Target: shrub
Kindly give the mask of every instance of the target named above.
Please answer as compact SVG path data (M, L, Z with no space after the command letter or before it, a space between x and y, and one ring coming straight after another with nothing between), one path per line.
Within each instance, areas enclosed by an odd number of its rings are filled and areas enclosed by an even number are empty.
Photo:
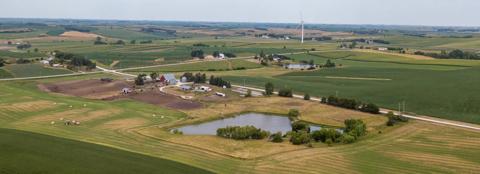
M390 111L387 115L388 119L387 124L386 122L387 126L394 126L396 123L401 122L407 122L408 120L408 118L398 115L396 115L392 112Z
M281 134L281 132L277 132L277 133L271 135L270 138L272 142L278 143L283 142L282 132Z
M290 142L295 145L306 144L310 142L311 138L309 133L305 131L301 131L297 132L293 132L291 133Z
M295 109L290 109L288 113L288 116L291 117L298 117L300 114L299 110Z
M312 132L312 134L311 134L313 139L318 142L324 142L329 139L330 139L334 142L339 142L342 135L341 133L336 130L332 128L321 128L323 129Z
M343 134L341 138L342 142L346 144L350 144L354 142L355 142L355 137L352 136L348 134Z
M310 95L308 93L304 95L304 100L310 100Z
M173 132L173 134L183 135L183 132L177 129L174 129Z
M294 132L304 131L308 133L309 131L310 133L310 128L308 124L301 122L297 122L299 121L295 122L294 121L291 125L293 133Z
M359 110L363 112L371 113L374 114L378 114L379 112L380 111L378 106L374 104L370 103L368 104L363 104L360 108Z
M345 133L347 133L357 138L366 134L366 125L362 120L358 119L347 119L349 120L345 120L344 123L346 127L345 128Z
M292 89L288 88L284 88L280 90L279 89L278 95L284 97L293 97L293 94Z

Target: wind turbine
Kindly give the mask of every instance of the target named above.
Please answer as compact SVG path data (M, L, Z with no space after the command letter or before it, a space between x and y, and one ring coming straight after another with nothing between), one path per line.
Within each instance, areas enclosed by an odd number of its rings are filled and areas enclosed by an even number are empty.
M303 15L304 14L300 13L301 19L300 25L295 29L299 29L300 27L301 31L301 44L305 43L304 42L304 24Z

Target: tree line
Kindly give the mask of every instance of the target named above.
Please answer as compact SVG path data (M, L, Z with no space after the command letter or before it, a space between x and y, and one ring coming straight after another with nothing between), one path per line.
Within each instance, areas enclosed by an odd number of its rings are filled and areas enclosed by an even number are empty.
M330 105L344 108L349 109L356 110L369 113L375 114L379 114L379 112L380 110L378 106L372 103L363 103L354 99L343 98L339 98L334 96L329 96L328 98L322 97L321 99L321 103L324 103Z
M66 64L68 69L76 69L80 68L85 67L86 70L91 70L96 68L96 63L95 63L90 60L86 58L75 54L62 52L58 51L55 51L55 61L62 64Z
M217 77L216 77L212 75L209 80L209 84L221 87L231 88L231 83L222 79L223 78Z
M435 58L442 59L467 59L480 60L480 55L474 52L463 51L458 49L456 49L452 51L447 53L447 51L443 50L442 49L441 53L437 53L418 51L414 52L415 55L421 55Z

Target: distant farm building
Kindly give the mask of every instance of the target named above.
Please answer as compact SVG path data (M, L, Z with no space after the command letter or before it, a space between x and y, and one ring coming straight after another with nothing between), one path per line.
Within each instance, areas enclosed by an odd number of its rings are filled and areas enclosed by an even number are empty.
M287 64L289 65L284 65L285 70L286 69L297 70L302 70L314 68L316 67L308 64Z
M379 47L378 50L381 51L388 51L388 48L384 47Z

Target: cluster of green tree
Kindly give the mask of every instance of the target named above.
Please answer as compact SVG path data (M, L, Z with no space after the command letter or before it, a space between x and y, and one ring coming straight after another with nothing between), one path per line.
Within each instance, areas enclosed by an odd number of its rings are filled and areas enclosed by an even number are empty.
M147 75L145 74L139 74L135 79L135 85L141 86L145 84L145 80L144 80Z
M273 83L269 82L268 81L265 85L265 93L263 93L267 96L269 96L273 95L274 90L274 86Z
M81 57L77 55L70 53L66 53L58 51L55 51L55 58L57 58L53 61L63 64L66 64L68 69L72 69L72 70L84 67L87 69L85 70L91 70L96 68L96 63L95 63L88 59L84 57Z
M115 42L111 44L113 45L125 45L126 43L122 40L118 40Z
M388 119L387 124L386 122L387 126L393 126L398 123L401 122L408 122L408 118L398 115L396 115L392 112L389 112L387 115Z
M418 55L422 55L440 59L467 59L480 60L480 54L479 54L472 52L464 51L457 49L448 53L444 50L442 50L440 54L438 53L433 53L418 51L417 50L414 54Z
M219 77L215 77L212 75L209 80L209 84L221 87L231 88L231 86L230 82L226 81Z
M98 36L94 42L94 45L106 45L107 43L108 42L104 42L101 37Z
M20 58L16 60L16 63L19 64L24 64L31 63L31 60L22 58Z
M292 122L292 131L287 134L287 136L290 136L290 142L295 145L305 144L310 143L312 139L317 142L322 142L330 145L334 143L338 143L342 142L347 144L355 142L359 137L366 135L366 124L362 120L351 119L345 120L344 125L345 123L345 129L343 133L332 128L324 128L311 132L310 133L310 128L308 124L300 122Z
M283 142L283 139L282 132L276 132L278 133L271 134L269 138L270 138L270 141L275 143L279 143Z
M201 73L192 74L194 73L191 73L187 72L183 74L182 77L185 77L187 80L187 82L202 83L206 83L207 78L205 73L201 74Z
M312 132L312 137L315 141L320 142L318 141L326 143L330 145L333 143L338 143L342 142L347 144L355 142L359 137L366 135L367 131L366 130L366 125L362 120L356 119L350 119L344 121L345 127L343 134L336 130L332 128L323 128L319 130Z
M210 47L210 45L202 43L196 43L192 45L195 47Z
M290 88L283 88L279 90L278 95L282 97L293 97L293 90Z
M151 40L147 40L145 41L141 41L138 43L143 44L150 44L154 42Z
M203 60L204 56L204 51L202 50L193 50L191 53L191 57L193 57L202 58Z
M328 68L332 68L336 67L336 64L329 59L328 59L324 65L322 66Z
M217 136L223 137L226 138L238 140L255 139L263 139L267 137L270 133L267 131L262 130L253 126L242 126L244 127L238 126L228 126L225 128L221 128L217 129Z
M330 96L327 98L323 97L321 100L322 103L326 103L326 104L344 108L349 109L358 110L364 112L375 114L378 114L380 110L379 111L379 107L374 104L370 103L366 104L355 100L354 99L340 98L334 96Z
M296 118L300 115L300 111L297 109L290 109L288 113L288 116L291 118Z
M27 43L20 44L16 46L16 48L21 50L31 48L31 44L27 42Z

